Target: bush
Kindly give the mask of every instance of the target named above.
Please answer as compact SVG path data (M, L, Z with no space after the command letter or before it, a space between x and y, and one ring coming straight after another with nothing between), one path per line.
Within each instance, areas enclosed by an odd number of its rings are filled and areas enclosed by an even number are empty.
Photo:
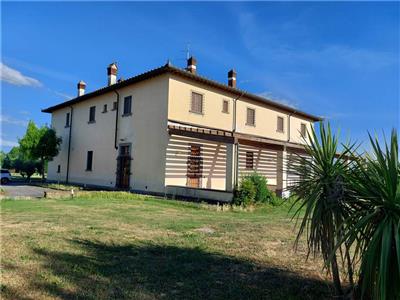
M233 199L233 204L246 206L251 204L254 203L255 198L256 194L256 188L254 184L249 178L245 177L241 180L241 182L239 188L235 191L234 200Z
M267 179L263 176L255 172L251 174L246 176L254 185L256 190L255 201L256 202L264 203L271 202L273 199L272 191L269 190L267 186Z
M234 204L241 205L248 205L254 203L269 203L274 204L278 202L277 197L273 192L268 189L267 185L267 181L265 177L255 172L254 173L244 176L241 181L238 189L235 194L234 200ZM254 197L253 194L253 189L254 191Z

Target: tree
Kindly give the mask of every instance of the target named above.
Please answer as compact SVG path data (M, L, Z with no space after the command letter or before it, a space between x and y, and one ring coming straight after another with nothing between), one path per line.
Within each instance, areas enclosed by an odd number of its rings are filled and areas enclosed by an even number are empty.
M292 208L296 207L295 216L300 217L304 209L304 214L302 218L296 240L296 246L303 233L307 234L308 255L321 252L326 265L332 274L335 289L338 296L343 295L340 277L338 258L342 256L336 254L336 243L343 238L342 226L348 217L347 202L346 174L349 170L349 162L346 158L354 146L348 146L338 156L338 138L331 131L330 125L326 126L321 122L318 137L314 127L307 135L308 139L304 139L306 156L297 155L289 163L289 170L297 175L299 179L289 190L296 196L296 200ZM352 267L350 263L346 266L350 269L348 274L352 274ZM347 255L349 249L345 248Z
M361 258L359 274L359 286L361 290L361 298L386 300L393 299L400 299L400 173L399 150L397 132L393 129L390 144L385 141L383 149L379 144L379 140L369 137L373 151L373 156L362 157L356 154L352 153L353 168L349 175L349 187L353 194L353 198L348 209L349 217L346 221L346 236L338 243L337 248L344 242L354 246L355 251L354 262Z
M62 140L59 136L58 138L54 129L46 127L43 127L40 131L40 135L39 139L37 143L31 151L31 155L35 158L39 159L41 163L41 168L40 172L42 175L42 179L44 180L45 167L45 163L53 159L53 157L57 156L59 152L60 147Z
M4 161L6 157L6 153L4 151L0 150L0 166L3 167Z
M42 178L44 181L45 169L46 162L51 160L54 156L58 155L60 146L62 141L61 137L57 137L55 130L46 126L38 128L33 121L29 121L27 129L23 138L19 140L20 148L25 158L32 160L40 160L40 168L38 168L38 172L42 174Z

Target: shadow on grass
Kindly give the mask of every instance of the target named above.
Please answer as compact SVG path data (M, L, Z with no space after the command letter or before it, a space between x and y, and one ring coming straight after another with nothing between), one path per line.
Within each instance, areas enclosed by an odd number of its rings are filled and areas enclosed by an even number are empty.
M249 262L226 256L209 253L197 248L183 248L150 244L120 245L108 244L86 240L74 240L70 242L81 248L78 255L72 252L56 252L39 249L33 249L41 258L46 272L50 272L56 280L37 278L31 282L33 288L39 289L46 294L63 299L325 299L330 297L332 289L330 285L326 282L303 277L298 274L286 270L257 265ZM66 286L72 287L69 291Z

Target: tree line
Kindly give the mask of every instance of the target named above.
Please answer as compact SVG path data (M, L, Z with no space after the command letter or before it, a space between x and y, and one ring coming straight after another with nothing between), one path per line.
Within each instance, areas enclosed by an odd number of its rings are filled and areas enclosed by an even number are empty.
M9 169L13 169L18 173L19 173L29 181L33 174L38 173L42 176L42 180L44 181L47 167L47 162L52 160L59 153L60 147L62 141L61 137L58 137L55 130L47 126L38 127L32 120L28 124L27 129L23 137L18 141L19 145L14 147L7 153L1 151L0 158L1 168Z

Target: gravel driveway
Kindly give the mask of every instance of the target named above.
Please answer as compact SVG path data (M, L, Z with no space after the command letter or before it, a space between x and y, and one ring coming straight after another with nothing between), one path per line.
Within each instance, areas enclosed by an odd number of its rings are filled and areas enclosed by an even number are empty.
M6 185L1 185L2 188L5 192L4 196L8 198L22 198L27 197L40 198L44 196L44 191L48 191L49 189L41 187L35 186L30 185L22 183L10 183Z

